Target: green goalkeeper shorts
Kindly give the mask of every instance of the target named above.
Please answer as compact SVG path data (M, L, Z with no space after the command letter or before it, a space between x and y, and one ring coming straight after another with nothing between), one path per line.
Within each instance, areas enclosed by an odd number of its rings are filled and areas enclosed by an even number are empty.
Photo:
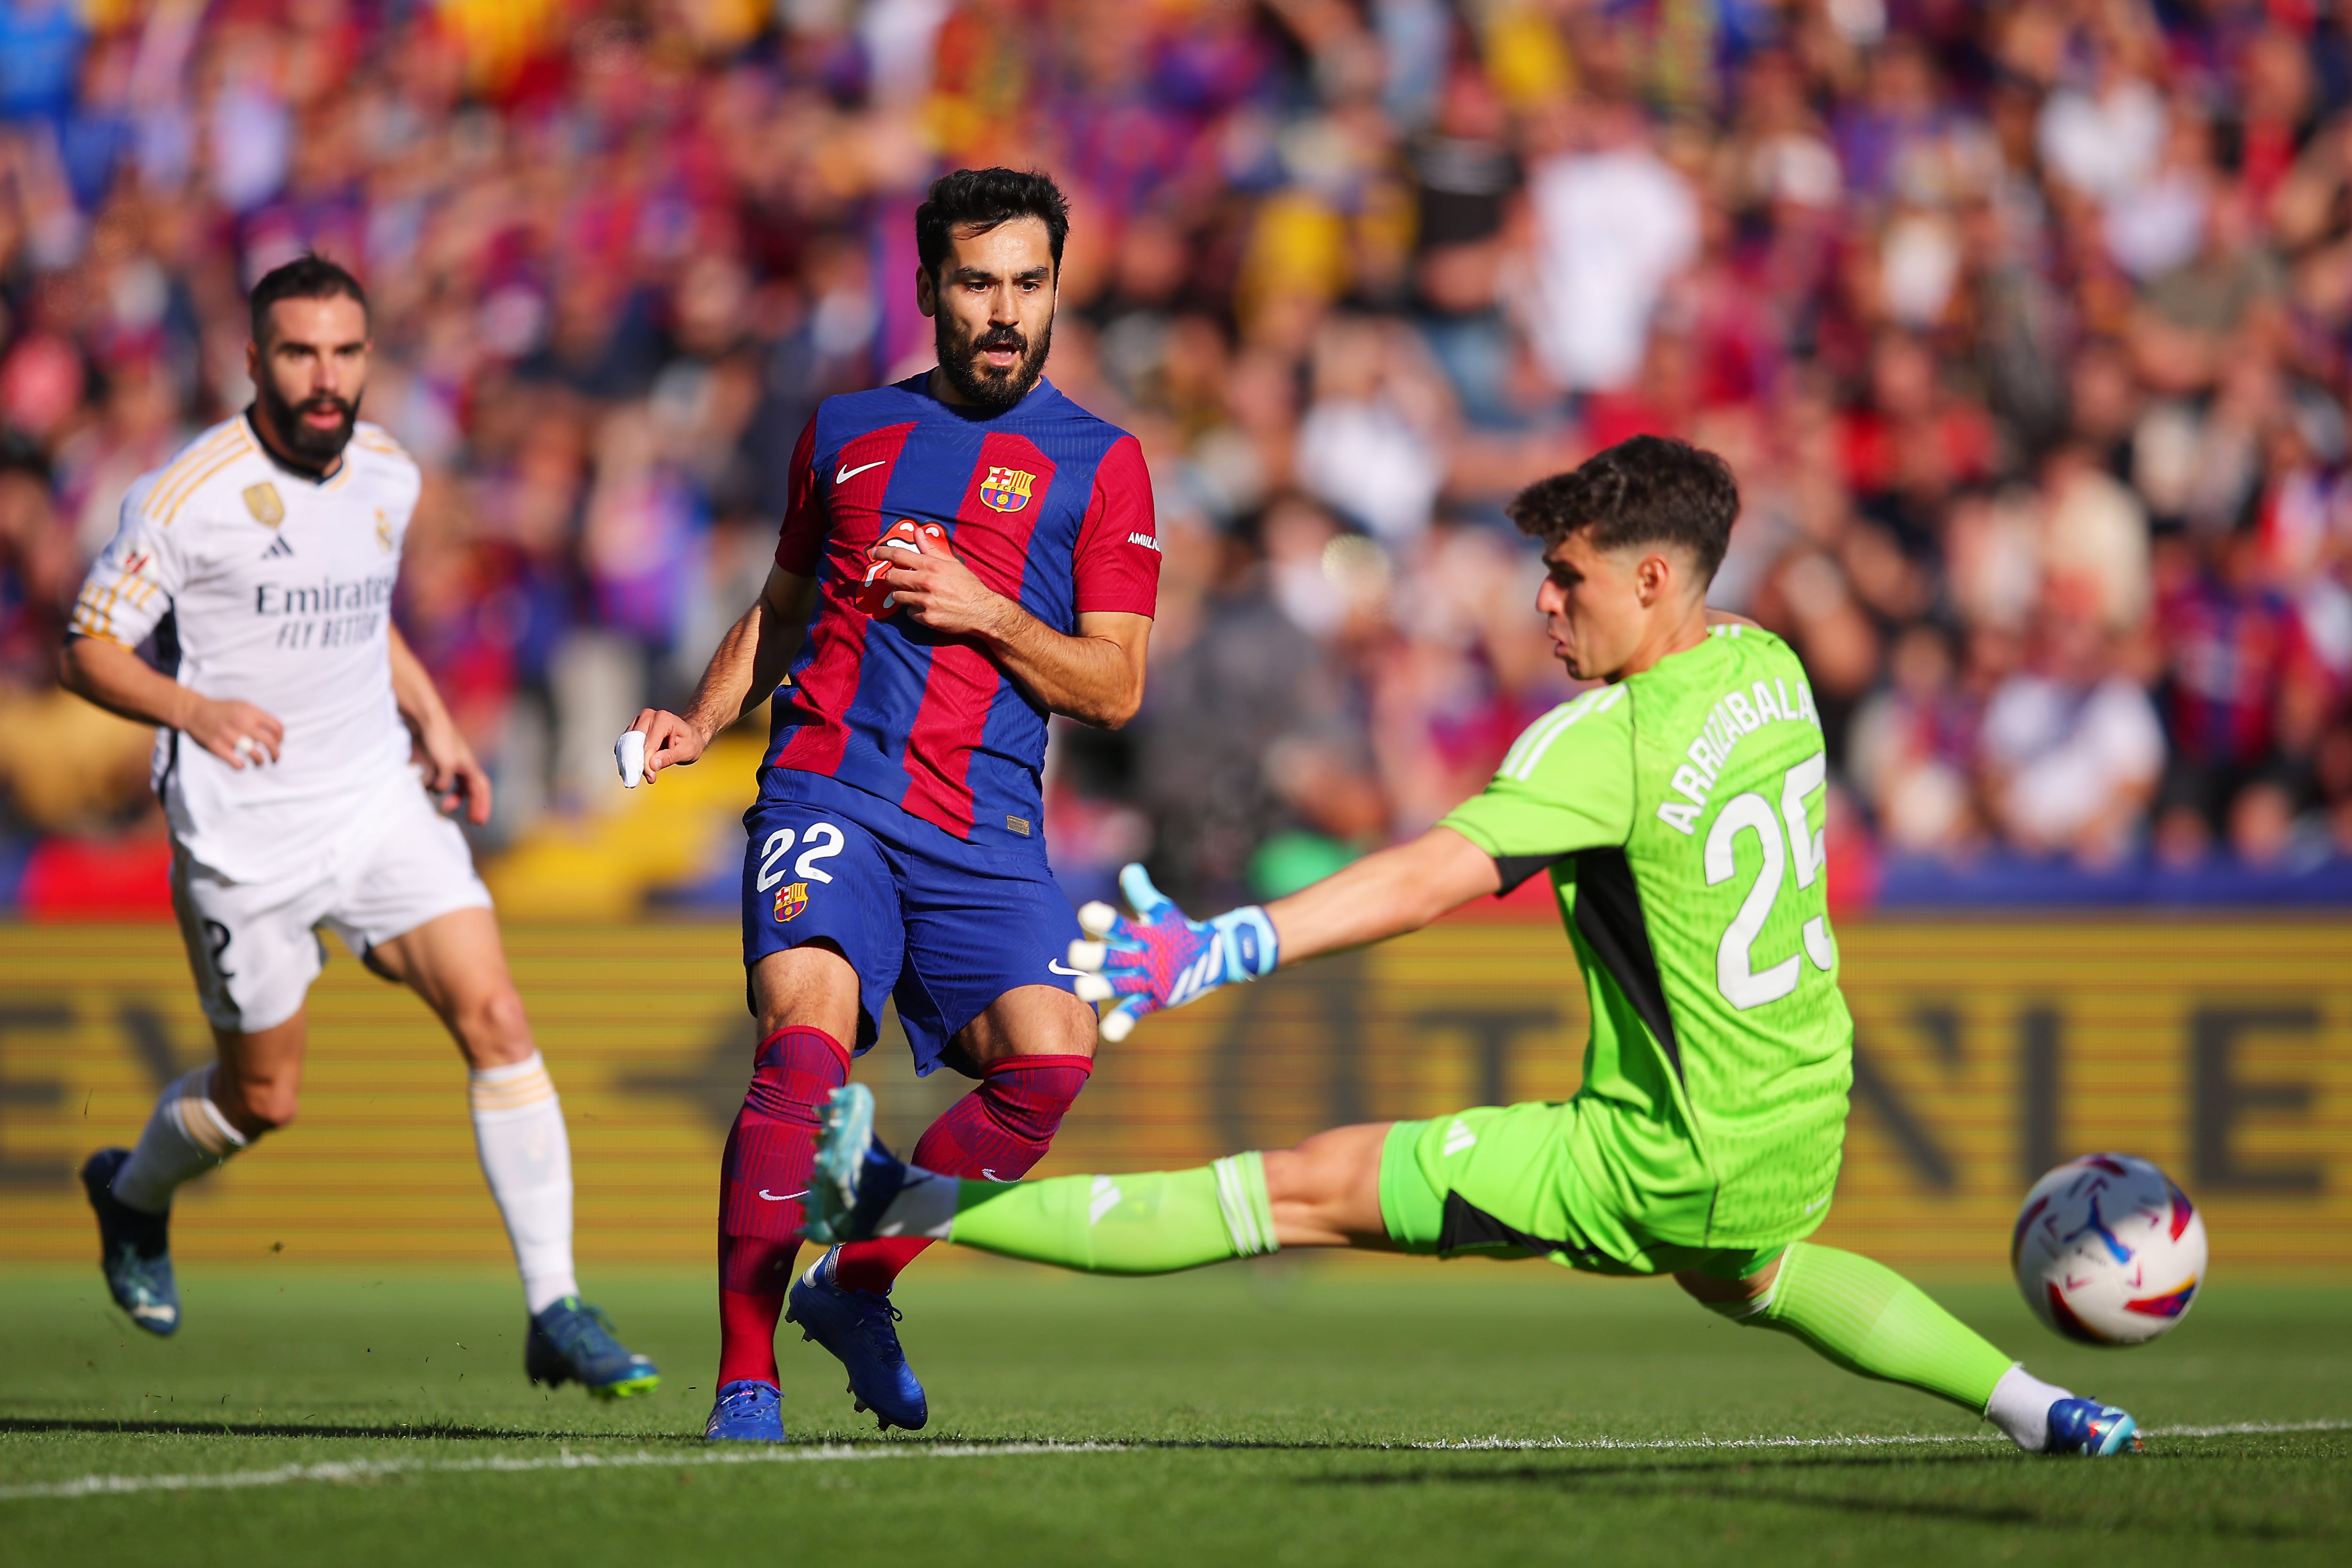
M1380 1179L1382 1216L1389 1237L1408 1253L1512 1258L1539 1256L1575 1268L1616 1275L1654 1275L1693 1270L1729 1279L1745 1279L1771 1263L1787 1244L1762 1248L1719 1248L1663 1241L1592 1187L1576 1156L1577 1140L1595 1131L1581 1124L1589 1110L1581 1101L1476 1108L1432 1120L1394 1123L1384 1143Z

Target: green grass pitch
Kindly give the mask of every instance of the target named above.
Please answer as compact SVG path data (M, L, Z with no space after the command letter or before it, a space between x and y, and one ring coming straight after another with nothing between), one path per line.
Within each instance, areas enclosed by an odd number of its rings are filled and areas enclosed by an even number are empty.
M521 1312L510 1282L486 1277L186 1270L187 1326L173 1342L147 1341L106 1305L95 1270L9 1270L0 1294L0 1562L77 1563L844 1562L893 1564L1636 1563L1970 1563L2059 1558L2129 1563L2345 1562L2352 1519L2352 1378L2341 1289L2221 1282L2167 1342L2126 1353L2063 1345L1997 1285L1937 1288L1936 1294L2045 1374L2128 1405L2156 1433L2140 1459L2098 1464L2021 1458L1963 1414L1916 1394L1842 1375L1784 1338L1722 1324L1663 1284L1580 1280L1540 1264L1401 1267L1279 1259L1172 1280L1093 1280L988 1263L919 1266L901 1290L907 1342L932 1396L931 1428L880 1440L849 1405L828 1359L791 1339L783 1360L792 1452L762 1458L699 1442L716 1345L706 1280L677 1275L594 1282L629 1342L660 1360L667 1383L654 1397L608 1406L529 1388L520 1373Z

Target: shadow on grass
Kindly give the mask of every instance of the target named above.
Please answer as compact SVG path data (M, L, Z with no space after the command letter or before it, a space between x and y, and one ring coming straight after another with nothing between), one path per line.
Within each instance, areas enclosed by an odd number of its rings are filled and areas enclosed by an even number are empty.
M1813 1456L1770 1458L1735 1455L1647 1463L1636 1461L1597 1464L1525 1462L1504 1467L1416 1467L1412 1468L1299 1479L1299 1486L1381 1488L1412 1486L1522 1485L1574 1492L1604 1489L1612 1499L1648 1498L1742 1504L1776 1503L1852 1514L2001 1526L2111 1530L2114 1521L2086 1519L2072 1494L2046 1509L2031 1502L1891 1498L1773 1484L1771 1478L1817 1474L2018 1465L2019 1456L1997 1450L1894 1456ZM2310 1541L2336 1537L2333 1527L2198 1518L2192 1524L2177 1519L2145 1521L2147 1527L2215 1538L2266 1542ZM2143 1455L2127 1462L2137 1466L2196 1459L2193 1454ZM1753 1474L1755 1483L1731 1479Z

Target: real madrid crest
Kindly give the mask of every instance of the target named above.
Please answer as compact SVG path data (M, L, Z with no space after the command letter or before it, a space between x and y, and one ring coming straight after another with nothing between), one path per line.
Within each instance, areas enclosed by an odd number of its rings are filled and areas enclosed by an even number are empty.
M266 526L276 527L282 522L285 514L282 500L272 483L266 481L246 488L242 492L242 498L254 520Z
M1001 512L1017 512L1029 504L1035 475L1030 472L1001 467L991 467L982 481L980 495L984 504Z

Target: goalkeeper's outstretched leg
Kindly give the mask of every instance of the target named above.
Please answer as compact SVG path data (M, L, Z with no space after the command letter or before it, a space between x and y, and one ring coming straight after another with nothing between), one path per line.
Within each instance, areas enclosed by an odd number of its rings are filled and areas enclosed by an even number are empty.
M1672 1272L1688 1293L1733 1321L1790 1333L1845 1370L1918 1388L1976 1410L2029 1451L2102 1456L2137 1448L2137 1428L2129 1415L2036 1379L1892 1270L1860 1256L1801 1242L1761 1254L1654 1245L1612 1253L1591 1235L1560 1236L1569 1227L1529 1184L1517 1195L1528 1201L1482 1206L1455 1190L1435 1194L1414 1152L1425 1137L1450 1147L1492 1136L1498 1145L1560 1107L1532 1106L1474 1111L1428 1123L1365 1124L1327 1131L1287 1151L1247 1152L1186 1171L1070 1176L1013 1184L956 1180L903 1163L875 1140L871 1091L853 1083L833 1093L812 1179L810 1238L829 1244L884 1236L929 1238L1087 1272L1133 1275L1171 1273L1290 1247L1331 1247L1444 1254L1475 1252L1549 1256L1575 1266L1618 1273Z

